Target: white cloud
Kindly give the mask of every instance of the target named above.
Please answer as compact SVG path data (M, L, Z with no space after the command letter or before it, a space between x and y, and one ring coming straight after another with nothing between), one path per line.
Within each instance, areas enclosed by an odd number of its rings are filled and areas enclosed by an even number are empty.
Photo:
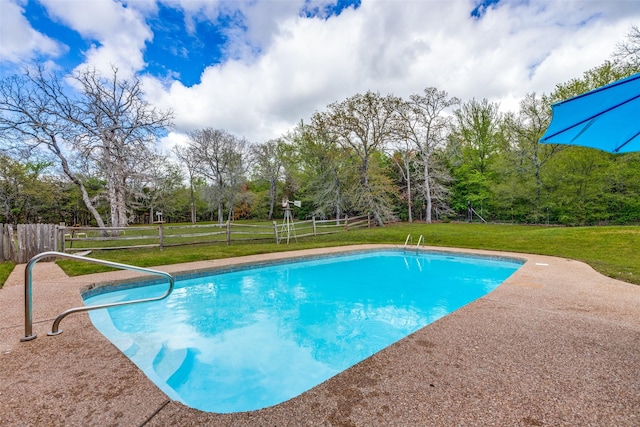
M208 126L225 129L256 142L261 142L280 135L328 104L368 90L405 96L422 91L426 86L434 86L462 99L485 98L502 103L503 108L517 108L518 102L527 92L551 92L556 84L578 76L607 59L630 25L640 17L640 2L557 1L502 2L488 9L481 20L470 17L474 1L363 1L358 10L346 10L340 15L325 20L304 18L288 9L273 12L278 18L259 19L272 2L258 2L244 9L256 12L247 21L250 25L248 40L264 41L262 55L252 60L242 58L206 68L198 86L186 87L177 81L170 86L147 85L151 99L175 110L177 131L182 132Z
M360 8L344 10L339 16L308 18L300 16L300 9L324 8L332 0L255 1L161 0L165 5L185 11L185 26L196 32L198 22L216 22L220 16L241 12L242 23L227 30L226 62L209 66L202 74L200 84L188 88L178 81L163 82L147 76L144 83L149 99L160 107L174 109L176 133L165 139L165 146L190 130L205 127L222 128L255 142L261 142L281 135L328 104L368 90L407 96L432 85L462 99L484 98L501 103L503 109L516 109L520 99L528 92L551 92L556 84L578 76L607 59L630 27L640 19L640 2L633 0L605 1L502 1L488 8L480 20L471 16L476 0L363 0ZM123 79L143 69L145 44L154 37L145 19L157 13L158 5L154 0L135 0L125 4L111 0L74 1L41 0L51 16L96 43L85 53L87 64L107 72L116 64ZM14 1L1 0L3 5L0 55L3 60L21 60L43 52L55 56L61 47L45 36L33 30L22 15L22 6Z
M46 55L52 57L56 57L62 53L66 48L50 38L40 33L32 28L27 19L23 15L24 11L23 7L24 1L0 0L0 6L1 10L0 17L0 61L5 61L17 64L29 62L39 55Z
M167 136L160 139L158 148L161 153L169 155L173 157L172 150L174 146L186 146L188 142L188 136L185 134L173 132L170 132Z
M97 42L85 53L86 59L84 66L93 67L109 75L112 66L117 66L120 72L121 77L127 78L144 68L143 54L145 47L145 42L151 40L153 35L139 11L131 7L126 7L120 3L109 0L78 1L72 2L52 0L41 0L52 17L67 25L87 39L93 40ZM150 10L149 2L144 2L139 5L145 10Z

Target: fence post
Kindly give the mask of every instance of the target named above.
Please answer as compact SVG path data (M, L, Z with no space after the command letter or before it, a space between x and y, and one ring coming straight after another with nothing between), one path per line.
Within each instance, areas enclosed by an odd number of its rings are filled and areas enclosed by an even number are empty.
M5 257L4 256L4 224L0 223L0 262L2 262L6 261Z
M11 246L13 237L10 233L10 224L0 224L0 239L3 241L0 244L0 260L5 261L12 260L11 255Z
M316 222L315 215L312 216L313 231L313 235L316 236L317 236L317 227Z
M17 263L26 263L26 261L22 261L26 258L26 246L25 248L26 240L26 233L24 224L16 224L17 236L17 253L16 259Z
M159 243L159 247L162 252L164 246L163 225L164 221L158 221L158 225Z
M7 229L7 234L9 237L9 243L8 247L9 251L8 253L9 255L9 259L10 259L14 262L18 263L18 251L17 247L16 242L14 239L14 231L13 226L12 224L8 224L6 225Z
M227 220L226 225L227 241L227 245L230 245L231 243L231 225L230 220Z
M60 222L59 227L59 234L60 246L59 251L63 253L66 253L66 245L65 232L66 226L65 222Z
M275 236L276 244L279 244L279 240L278 231L277 222L275 221L273 221L274 231Z
M372 214L368 213L367 218L367 228L371 228L371 215Z
M59 236L60 238L59 231L59 227L58 225L54 225L53 228L53 251L60 251L58 250L59 246Z
M347 231L348 231L348 215L345 215L344 230Z
M5 229L4 224L0 223L0 262L3 262L9 259L7 257L5 254Z

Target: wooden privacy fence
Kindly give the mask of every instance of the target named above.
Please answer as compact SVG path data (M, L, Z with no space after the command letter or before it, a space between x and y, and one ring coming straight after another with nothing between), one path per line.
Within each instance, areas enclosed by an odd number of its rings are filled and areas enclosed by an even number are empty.
M57 226L53 224L20 224L16 225L8 224L0 224L0 261L11 261L17 263L25 263L34 256L42 252L56 250L58 246L58 239Z

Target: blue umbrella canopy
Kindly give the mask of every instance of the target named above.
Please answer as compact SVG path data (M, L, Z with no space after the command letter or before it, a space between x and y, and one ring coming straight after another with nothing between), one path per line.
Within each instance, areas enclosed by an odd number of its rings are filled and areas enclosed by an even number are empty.
M595 148L613 153L623 153L635 151L640 151L640 73L639 73L583 94L552 105L552 120L546 132L539 141L543 143L566 144Z

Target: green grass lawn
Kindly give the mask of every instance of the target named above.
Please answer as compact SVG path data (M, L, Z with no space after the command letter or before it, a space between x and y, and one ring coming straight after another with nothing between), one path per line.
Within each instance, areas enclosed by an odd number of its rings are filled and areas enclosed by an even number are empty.
M416 244L420 235L424 236L426 245L433 246L467 248L541 254L575 259L586 262L598 271L608 276L640 285L640 226L580 227L561 227L452 223L424 224L414 224L400 223L380 228L362 229L301 239L296 242L292 239L290 244L260 243L233 243L229 246L221 243L173 247L161 251L157 248L103 251L94 251L90 256L145 267L202 260L226 258L245 255L321 247L373 243L388 243L402 245L409 233ZM70 275L78 275L107 270L102 266L65 260L58 263ZM2 272L5 267L0 264L0 283L4 282Z
M3 284L4 284L14 267L14 264L10 262L3 262L1 263L0 264L0 288L1 288Z

